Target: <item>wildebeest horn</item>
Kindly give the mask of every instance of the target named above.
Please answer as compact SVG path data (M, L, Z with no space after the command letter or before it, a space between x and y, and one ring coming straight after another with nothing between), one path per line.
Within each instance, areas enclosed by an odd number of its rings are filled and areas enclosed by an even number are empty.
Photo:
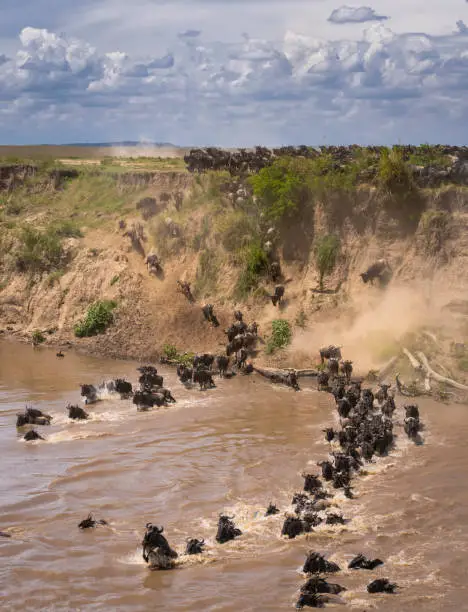
M148 529L152 527L153 526L152 523L147 523L145 527L147 528L145 529Z
M163 533L164 529L164 527L161 527L155 526L156 531L161 534Z
M204 537L200 542L199 541L200 545L203 545L205 542Z

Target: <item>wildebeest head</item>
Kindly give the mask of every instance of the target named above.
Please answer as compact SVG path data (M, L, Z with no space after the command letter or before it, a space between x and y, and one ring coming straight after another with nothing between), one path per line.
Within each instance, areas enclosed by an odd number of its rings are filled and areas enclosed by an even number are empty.
M220 515L218 522L218 528L217 532L216 539L219 543L224 543L235 538L236 537L242 535L242 531L236 527L232 520L235 517L231 517L224 515Z
M23 439L26 441L43 440L44 440L44 438L34 430L30 430L25 434Z
M204 539L200 540L196 539L192 539L188 538L186 541L186 554L188 555L192 555L199 554L203 553L204 543Z
M282 528L281 535L286 536L290 539L293 539L304 532L305 530L304 528L305 526L303 522L300 518L292 516L287 516L283 524Z
M307 574L334 573L340 571L340 567L336 563L326 560L320 553L310 551L308 554L305 562L303 568L303 572Z
M86 384L82 384L80 385L81 391L81 396L85 398L85 403L90 403L96 400L97 398L97 391L95 386L93 385Z
M67 407L69 418L75 420L84 420L88 419L89 415L80 407L75 405L70 405L70 403Z

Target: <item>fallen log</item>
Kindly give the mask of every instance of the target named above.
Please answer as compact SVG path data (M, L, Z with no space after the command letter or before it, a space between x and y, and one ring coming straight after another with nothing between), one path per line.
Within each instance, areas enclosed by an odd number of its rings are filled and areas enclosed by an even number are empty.
M295 370L285 370L276 369L260 368L253 366L253 370L262 376L274 383L284 384L284 385L299 389L297 383L291 382L291 374L295 374Z
M418 360L405 348L403 348L403 352L408 358L412 366L415 370L420 371L422 370L422 367Z
M468 391L468 386L457 382L452 379L443 376L434 371L430 366L426 357L423 352L418 352L417 354L422 363L422 367L424 370L428 378L432 378L439 383L443 383L456 388L463 391Z
M381 381L391 370L396 363L398 359L398 356L393 356L390 360L383 365L378 371L378 380Z

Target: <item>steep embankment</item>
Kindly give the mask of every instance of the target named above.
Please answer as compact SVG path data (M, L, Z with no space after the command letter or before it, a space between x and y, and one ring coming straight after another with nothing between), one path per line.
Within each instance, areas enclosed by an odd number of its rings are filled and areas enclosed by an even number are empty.
M465 187L446 186L414 192L402 209L375 187L364 185L353 191L317 192L307 206L273 223L247 207L256 203L248 187L223 175L199 178L184 172L155 172L35 173L23 166L2 172L2 194L0 324L4 334L30 340L40 330L46 342L59 345L70 343L82 350L118 357L155 359L167 343L189 351L221 351L226 339L221 330L231 323L233 310L240 307L248 321L257 320L264 340L269 336L273 319L287 319L293 331L291 347L268 354L263 344L258 359L270 364L309 366L315 359L319 345L338 342L366 370L388 359L403 342L411 342L411 334L423 326L438 333L437 342L465 341L468 336L464 314L454 317L446 307L452 301L465 299L468 285L468 193ZM114 322L104 334L83 338L75 338L74 327L96 300L116 300ZM285 280L286 298L280 310L267 299L274 285L252 259L253 246L277 253ZM318 289L317 249L321 238L334 235L339 243L334 263L327 271L323 292ZM363 283L358 274L380 257L388 260L394 274L386 290ZM152 250L162 256L163 274L159 277L148 274L144 256ZM204 321L200 307L207 302L213 303L222 327L215 329ZM191 282L197 302L192 306L177 289L178 278ZM39 228L47 240L24 235L24 227ZM51 235L60 240L61 252L51 256ZM134 239L124 234L134 231Z

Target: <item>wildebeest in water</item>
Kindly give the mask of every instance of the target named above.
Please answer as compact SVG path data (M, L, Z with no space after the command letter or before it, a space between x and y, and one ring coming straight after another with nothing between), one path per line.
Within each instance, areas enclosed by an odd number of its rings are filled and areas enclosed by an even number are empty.
M177 552L171 548L166 538L163 534L164 528L147 522L146 529L142 543L143 550L142 552L144 561L149 564L150 569L158 569L162 570L171 569L174 565L174 561L178 556Z

